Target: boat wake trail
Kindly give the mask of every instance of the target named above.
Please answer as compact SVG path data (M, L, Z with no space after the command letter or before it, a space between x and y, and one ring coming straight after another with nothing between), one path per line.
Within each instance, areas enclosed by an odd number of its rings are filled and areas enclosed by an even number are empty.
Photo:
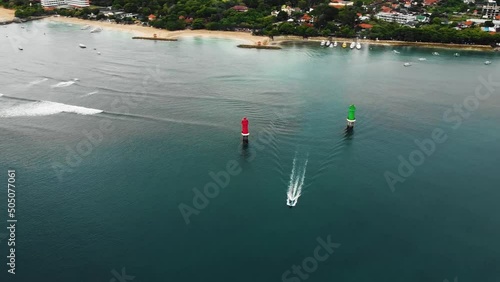
M94 92L90 92L81 96L81 97L85 97L93 95L98 93L100 91L92 91Z
M62 113L71 113L83 115L92 115L97 114L103 112L101 110L82 107L47 101L36 101L38 102L25 103L9 107L5 109L0 109L0 118L20 117L37 116L45 116L57 114Z
M34 85L39 84L48 80L48 78L44 78L42 79L36 80L29 83L28 86L29 87Z
M308 158L306 160L302 168L298 167L297 162L297 158L296 155L293 161L293 166L291 174L290 179L289 185L287 193L287 206L292 207L296 205L301 194L304 183Z
M74 79L69 81L61 82L58 83L50 86L53 88L67 87L69 86L75 83L77 83L75 82L79 80L76 78Z

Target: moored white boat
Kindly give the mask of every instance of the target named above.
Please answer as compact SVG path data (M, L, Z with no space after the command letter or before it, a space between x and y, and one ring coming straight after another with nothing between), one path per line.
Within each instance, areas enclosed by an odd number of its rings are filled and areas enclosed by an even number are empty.
M320 44L322 46L324 46L326 43L325 39L324 41L323 39Z
M433 52L432 55L437 56L441 55L437 52Z
M356 44L356 49L360 50L361 49L361 45L358 41Z
M485 61L484 64L486 65L490 65L491 63L491 61Z
M79 44L79 47L82 48L86 48L86 45L82 44Z
M329 47L331 43L328 39L325 44L326 47Z
M461 55L459 53L455 53L454 55L455 57L459 57Z
M396 50L394 50L392 51L396 54L400 54L400 52Z
M356 43L355 42L351 42L350 47L350 49L354 49L356 45Z
M407 67L411 66L411 63L407 62L403 64L406 68Z
M91 33L95 33L103 31L102 30L102 28L98 27L93 29L89 32Z
M333 45L335 47L337 47L338 44L336 40Z
M422 61L426 61L426 58L420 58L417 60Z

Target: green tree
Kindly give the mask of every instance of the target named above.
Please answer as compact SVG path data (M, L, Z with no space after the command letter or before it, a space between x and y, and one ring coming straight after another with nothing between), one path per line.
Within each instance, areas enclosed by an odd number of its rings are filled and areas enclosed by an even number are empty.
M284 21L288 20L288 14L284 11L280 11L277 16L277 21Z
M205 28L205 24L203 19L194 19L192 23L192 28L195 29L201 29Z

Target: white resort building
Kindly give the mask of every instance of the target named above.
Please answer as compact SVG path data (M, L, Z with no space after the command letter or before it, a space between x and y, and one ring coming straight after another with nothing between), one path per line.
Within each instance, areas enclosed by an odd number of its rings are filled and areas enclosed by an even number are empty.
M393 22L401 24L405 24L412 21L416 21L416 19L417 19L415 15L407 15L399 13L389 13L381 12L377 14L376 13L376 18L382 20L389 22Z
M496 1L492 0L489 0L483 7L482 11L483 15L483 18L488 18L495 19L499 14L500 16L500 6L497 5Z
M89 7L90 5L89 0L41 0L41 5L45 8L55 8L63 6L78 7Z

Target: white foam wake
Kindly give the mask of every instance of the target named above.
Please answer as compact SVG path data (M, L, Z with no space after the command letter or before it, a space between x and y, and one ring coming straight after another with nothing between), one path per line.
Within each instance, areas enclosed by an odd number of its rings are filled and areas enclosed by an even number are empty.
M44 82L48 80L48 78L42 78L44 79L35 80L29 83L28 86L30 86L38 84Z
M76 79L74 79L70 81L60 82L56 84L50 86L53 88L66 87L67 87L75 83L77 83L75 82L79 80L75 78Z
M90 96L98 93L98 91L92 91L94 92L90 92L81 96L82 97Z
M292 207L296 205L301 194L305 179L306 169L308 161L307 158L302 169L297 169L297 158L295 157L293 161L292 173L291 173L289 185L287 192L287 205Z
M101 110L69 105L60 103L45 101L38 102L27 103L10 107L6 109L0 109L0 117L4 118L13 117L38 116L45 116L57 114L62 113L73 113L83 115L91 115L100 113L104 112Z

